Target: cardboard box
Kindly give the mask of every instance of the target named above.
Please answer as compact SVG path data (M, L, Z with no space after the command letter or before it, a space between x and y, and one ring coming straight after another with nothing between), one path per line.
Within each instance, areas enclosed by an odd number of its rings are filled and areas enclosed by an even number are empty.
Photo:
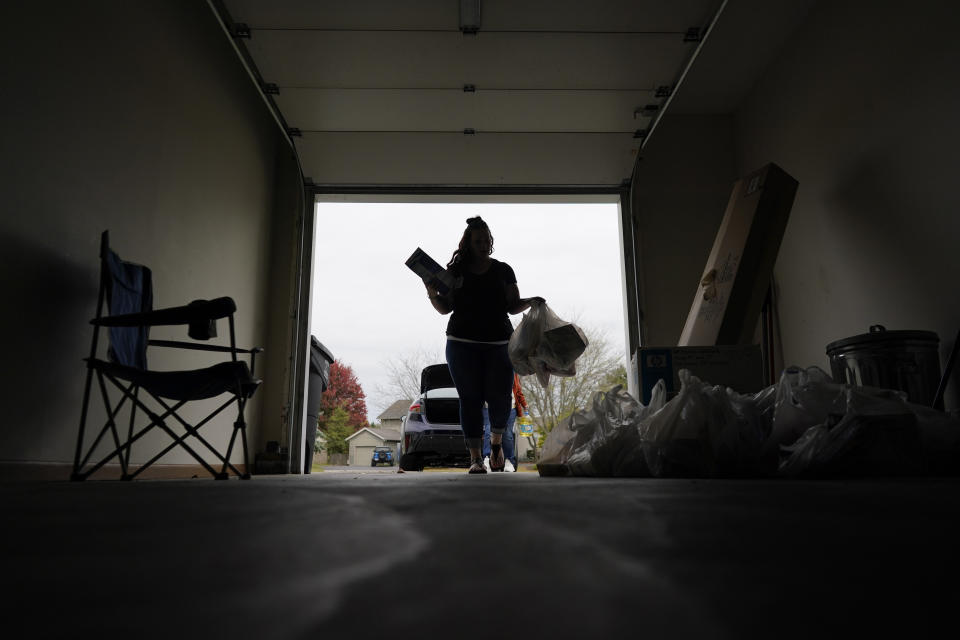
M710 384L727 386L742 394L754 393L764 388L760 345L732 345L728 346L696 347L640 347L639 352L639 380L643 405L649 404L652 389L660 379L664 379L668 400L680 391L679 369L688 369L693 375Z
M736 182L678 343L683 346L739 345L752 343L763 302L770 285L773 269L797 188L798 182L774 164L770 164L742 178Z
M456 278L428 255L419 246L410 257L404 263L427 284L432 278L436 278L436 287L440 294L445 295L454 289L460 286L463 278Z

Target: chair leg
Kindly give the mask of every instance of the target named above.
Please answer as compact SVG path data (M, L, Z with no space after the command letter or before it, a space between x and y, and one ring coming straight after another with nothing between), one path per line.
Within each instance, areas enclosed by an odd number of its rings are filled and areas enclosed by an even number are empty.
M239 477L245 481L251 479L248 451L248 446L245 426L245 422L241 426L241 436L243 453L244 463L244 473Z
M192 425L179 416L175 411L186 401L181 401L172 409L158 396L151 394L152 398L167 411L169 415L182 425L186 432L178 437L163 421L154 421L159 427L168 433L173 441L169 446L151 460L147 465L151 464L168 451L177 446L181 447L189 453L205 467L214 479L226 479L228 475L227 468L233 468L238 477L241 473L229 463L230 448L236 434L232 434L230 447L227 452L226 456L222 455L208 442L199 434L199 429L235 401L235 397L229 400L199 423ZM186 443L186 439L191 436L195 438L219 459L224 465L219 473Z
M246 431L246 425L244 415L247 398L238 398L238 416L237 427L239 428L241 437L241 443L243 454L244 471L240 478L248 481L251 477L248 452L248 445Z
M227 467L233 468L236 472L236 468L229 464L229 459L239 431L244 460L244 472L237 475L242 479L250 479L248 453L244 414L245 404L245 398L237 397L238 409L238 417L234 424L234 428L228 446L221 473L217 476L219 480L228 478Z
M128 445L122 463L122 480L132 480L133 476L129 472L130 464L130 460L132 452L132 441L133 431L137 409L137 403L136 403L139 387L134 387L133 392L132 401L130 411L130 417L128 425L127 441Z
M104 383L102 374L97 370L97 378L103 403L107 416L106 421L99 433L87 449L86 455L83 455L83 446L85 435L85 426L89 405L89 395L93 370L90 368L82 407L81 420L74 470L71 475L71 480L78 481L84 480L96 472L113 457L117 457L121 465L121 479L131 479L128 475L128 470L122 451L130 444L121 444L114 419L118 416L129 394L130 390L134 385L127 389L123 389L116 381L111 379L125 395L115 407L111 402ZM114 443L114 450L96 465L86 468L90 458L96 450L104 436L108 432L112 435Z
M86 475L80 472L80 461L81 459L86 420L89 402L89 396L92 380L93 369L88 366L81 411L80 423L75 455L73 470L71 476L71 481L82 481L86 479Z

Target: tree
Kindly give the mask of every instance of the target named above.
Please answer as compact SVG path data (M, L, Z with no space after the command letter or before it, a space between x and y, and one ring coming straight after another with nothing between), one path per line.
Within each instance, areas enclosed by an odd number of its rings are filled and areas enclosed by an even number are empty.
M342 407L335 407L328 418L324 432L325 446L328 453L333 454L347 453L349 448L346 438L354 433L354 428L349 423L350 417L347 411Z
M615 369L607 375L601 387L604 391L608 391L615 386L619 385L624 388L628 387L627 370L623 363L620 363Z
M318 423L319 428L325 431L330 420L336 408L343 408L348 415L347 424L353 428L359 428L367 424L367 412L364 392L351 367L335 360L330 366L329 375L329 387L322 393Z
M534 375L521 377L521 385L535 423L542 434L548 433L563 419L576 410L584 408L592 394L598 390L607 390L627 377L622 355L614 354L605 333L578 324L583 330L588 340L588 347L576 362L576 375L572 377L551 376L547 388L542 387Z
M412 400L419 396L422 370L427 366L446 362L445 358L437 353L428 351L421 348L413 352L393 357L381 363L387 374L388 383L384 386L378 385L376 389L377 393L385 397L397 399L401 398Z

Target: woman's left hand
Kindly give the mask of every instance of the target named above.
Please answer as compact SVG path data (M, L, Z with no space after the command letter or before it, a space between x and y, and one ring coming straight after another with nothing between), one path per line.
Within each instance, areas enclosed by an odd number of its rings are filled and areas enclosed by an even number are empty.
M438 285L440 281L435 277L433 277L424 283L430 297L433 297L439 295Z
M534 303L545 304L544 298L537 296L533 296L535 297L523 298L518 299L516 304L508 307L508 312L513 314L520 313L532 307Z

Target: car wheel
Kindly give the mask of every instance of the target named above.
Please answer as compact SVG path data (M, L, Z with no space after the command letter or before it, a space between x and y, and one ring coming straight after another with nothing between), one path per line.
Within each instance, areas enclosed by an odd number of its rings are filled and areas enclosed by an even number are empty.
M420 456L413 454L402 454L400 461L400 468L405 471L423 471L423 464Z

